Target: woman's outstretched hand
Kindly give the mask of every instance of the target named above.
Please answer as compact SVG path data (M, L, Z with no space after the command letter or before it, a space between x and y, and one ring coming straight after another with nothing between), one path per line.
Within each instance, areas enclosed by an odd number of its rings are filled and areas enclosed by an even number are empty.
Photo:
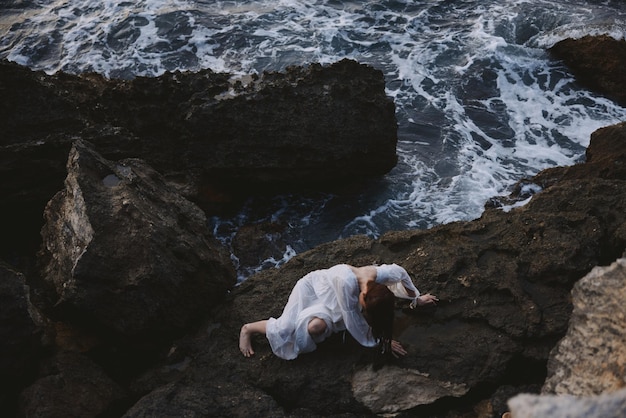
M407 354L407 352L398 341L394 340L391 340L391 351L394 356L394 357L398 358Z
M436 305L436 304L439 300L436 296L429 293L419 296L417 299L417 305L421 306L428 305Z

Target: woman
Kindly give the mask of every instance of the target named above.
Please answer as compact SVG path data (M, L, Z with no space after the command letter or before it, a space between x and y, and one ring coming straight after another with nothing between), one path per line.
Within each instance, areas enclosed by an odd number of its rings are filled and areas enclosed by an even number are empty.
M421 295L414 285L405 269L395 264L388 265L356 267L341 263L328 269L314 271L306 275L296 283L280 318L271 318L243 325L241 329L239 347L244 357L251 357L254 353L251 342L252 335L265 334L274 353L284 359L295 359L299 354L313 351L319 343L335 332L346 330L363 346L372 347L380 344L383 352L390 351L395 357L407 354L402 345L391 339L394 311L394 296L413 300L410 306L434 304L439 300L431 294Z

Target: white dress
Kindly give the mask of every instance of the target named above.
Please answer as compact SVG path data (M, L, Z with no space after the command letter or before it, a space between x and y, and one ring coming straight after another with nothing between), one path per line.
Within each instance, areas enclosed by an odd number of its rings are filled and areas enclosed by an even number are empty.
M327 269L314 271L306 275L297 282L292 291L282 314L279 318L269 318L267 325L266 334L273 352L279 357L289 360L294 359L301 353L314 351L317 345L333 333L346 330L362 345L369 347L374 346L378 343L373 337L369 326L361 312L359 301L360 288L356 276L348 264L340 264ZM376 282L385 285L398 297L415 300L419 294L405 269L395 264L376 266L377 271ZM308 323L315 317L323 319L327 325L324 334L313 338L308 332ZM414 291L415 296L409 296L406 289Z

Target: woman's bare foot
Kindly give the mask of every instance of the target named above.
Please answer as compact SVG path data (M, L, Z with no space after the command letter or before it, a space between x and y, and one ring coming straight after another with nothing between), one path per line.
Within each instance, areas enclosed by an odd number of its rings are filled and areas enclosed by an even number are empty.
M241 329L240 334L239 344L239 348L242 354L246 357L250 357L254 355L254 351L252 347L252 336L259 334L266 334L268 320L260 320L260 321L244 324Z
M254 351L252 347L251 340L252 333L250 329L250 324L244 324L241 329L240 333L239 342L239 348L242 354L246 357L250 357L254 355Z

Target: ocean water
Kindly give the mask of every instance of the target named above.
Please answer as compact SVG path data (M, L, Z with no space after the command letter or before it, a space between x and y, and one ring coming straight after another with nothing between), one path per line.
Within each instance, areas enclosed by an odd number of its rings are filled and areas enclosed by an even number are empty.
M546 49L563 39L602 34L624 40L626 29L626 1L555 0L305 1L292 0L230 1L142 0L131 1L88 0L14 0L0 4L0 57L49 73L94 71L113 78L159 75L166 71L210 69L243 75L316 62L327 64L349 57L384 71L388 95L395 100L399 125L398 164L388 175L361 189L334 194L318 193L251 198L236 214L211 218L210 225L216 236L229 246L241 226L269 221L283 226L279 233L268 233L267 239L275 248L275 253L255 262L239 263L241 280L257 269L278 265L300 252L324 242L357 234L379 235L390 230L421 228L479 217L488 198L506 193L515 182L548 167L574 164L582 159L592 131L626 119L626 109L577 85L567 68L547 54Z

